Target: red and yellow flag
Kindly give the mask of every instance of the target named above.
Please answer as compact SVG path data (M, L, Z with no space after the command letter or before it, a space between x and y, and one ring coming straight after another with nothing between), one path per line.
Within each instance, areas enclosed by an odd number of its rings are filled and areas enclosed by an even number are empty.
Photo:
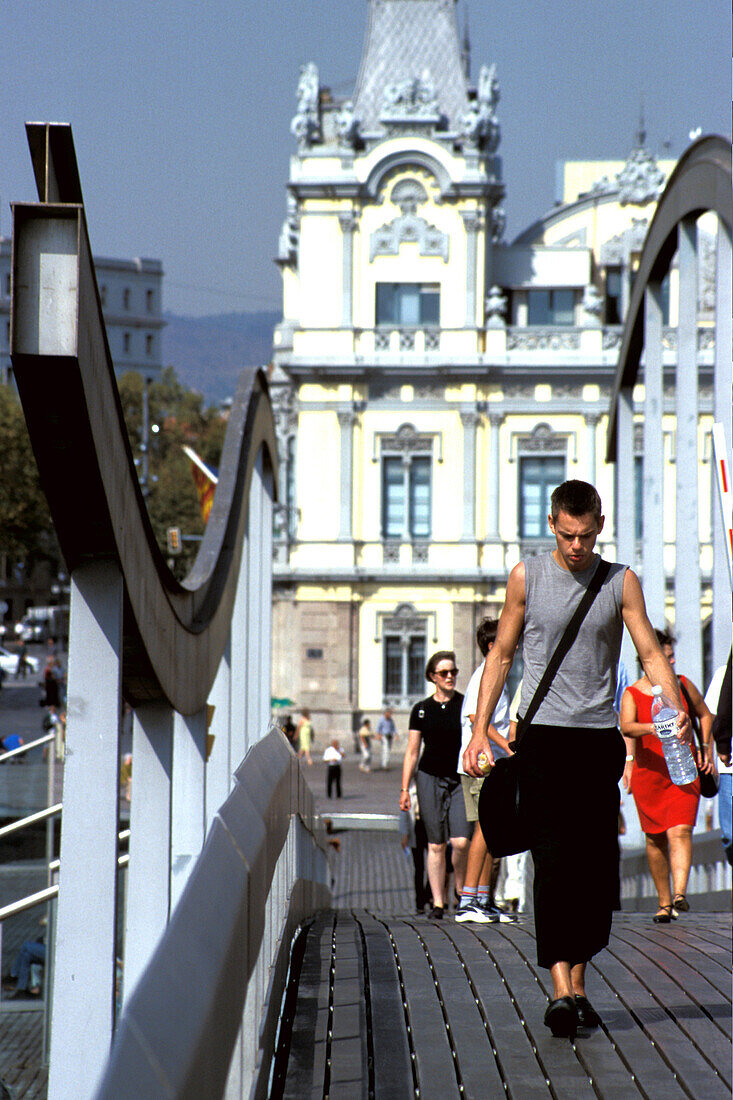
M190 460L193 479L195 484L204 521L208 520L212 505L218 478L216 474L206 466L202 459L190 447L183 445L183 451Z

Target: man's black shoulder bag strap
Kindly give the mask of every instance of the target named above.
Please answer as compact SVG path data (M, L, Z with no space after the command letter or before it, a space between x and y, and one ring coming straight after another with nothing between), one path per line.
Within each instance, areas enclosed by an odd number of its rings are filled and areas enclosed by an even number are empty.
M528 728L546 695L561 664L574 642L581 625L610 571L611 563L601 559L586 590L554 651L543 676L539 683L525 715L518 718L517 739Z

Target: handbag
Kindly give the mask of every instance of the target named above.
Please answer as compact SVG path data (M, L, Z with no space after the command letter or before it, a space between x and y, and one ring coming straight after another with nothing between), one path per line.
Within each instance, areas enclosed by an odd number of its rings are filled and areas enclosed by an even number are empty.
M574 642L580 627L610 570L610 562L601 560L586 590L556 647L524 717L517 717L517 749L512 756L499 758L482 785L478 807L479 821L487 847L492 856L500 857L526 851L531 845L531 834L527 815L522 813L520 799L520 763L518 754L521 750L520 739L529 726L547 693L564 658Z
M691 724L696 738L699 744L701 757L704 757L705 749L699 719L696 713L690 696L682 680L678 677L679 688L686 702ZM719 786L719 777L716 769L711 773L703 773L698 769L701 796L705 798L713 798L718 794Z

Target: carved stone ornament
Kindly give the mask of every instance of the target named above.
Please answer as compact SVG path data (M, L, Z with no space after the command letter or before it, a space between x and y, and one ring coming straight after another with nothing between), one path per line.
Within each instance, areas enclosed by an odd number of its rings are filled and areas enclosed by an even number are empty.
M419 434L414 426L408 422L399 427L396 433L380 435L381 451L408 453L431 452L433 448L433 435Z
M424 70L421 76L385 84L382 106L380 113L380 121L393 125L402 125L417 122L437 124L441 118L436 89L428 70Z
M503 328L506 324L505 318L508 301L506 296L497 285L491 287L488 297L485 302L486 318L487 327L494 328Z
M400 208L403 215L416 213L418 207L428 201L428 193L420 181L411 177L399 179L392 189L390 197L392 203Z
M503 239L506 223L506 214L503 205L497 205L492 208L490 218L491 239L493 243L498 243Z
M518 437L518 451L523 454L546 453L565 453L567 449L567 435L556 433L548 423L543 422L536 425L531 434Z
M404 213L399 217L375 230L370 236L370 263L377 255L397 255L402 243L417 242L421 256L440 256L446 264L449 258L450 238L448 233L444 233L434 225L429 224L427 220L412 213Z
M664 189L665 181L664 172L658 167L655 156L647 149L639 147L631 151L624 167L616 176L620 204L644 205L658 199Z
M396 634L408 641L411 635L419 634L425 631L427 622L426 616L420 615L412 604L404 603L398 605L392 614L384 616L382 620L382 633Z
M501 129L495 112L500 98L500 88L496 73L496 65L484 66L480 70L476 99L459 120L460 133L470 142L490 153L495 152L500 142Z
M299 149L304 150L322 138L321 128L319 94L320 90L318 69L314 62L309 62L301 67L301 73L296 95L297 101L297 108L296 113L291 122L291 130L298 142Z
M360 122L354 114L353 101L347 100L342 105L336 114L335 121L336 130L340 143L344 145L349 145L353 147L359 139Z
M543 350L558 351L567 350L577 350L580 346L580 335L576 332L566 332L555 329L545 330L514 328L507 333L507 350L516 350L534 351Z
M582 303L582 306L585 312L594 318L600 319L603 309L603 298L593 283L585 287Z
M298 203L296 198L292 194L288 194L286 202L287 213L281 229L278 246L278 259L282 262L296 266L298 261L300 229Z
M605 350L612 350L618 348L621 344L623 333L623 326L614 327L604 328L602 336L602 348Z

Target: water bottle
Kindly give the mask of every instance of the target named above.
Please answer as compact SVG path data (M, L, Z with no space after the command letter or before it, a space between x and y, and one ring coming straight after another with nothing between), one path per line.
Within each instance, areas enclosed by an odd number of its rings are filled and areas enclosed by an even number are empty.
M677 708L663 693L661 685L656 685L651 688L653 698L651 712L655 732L661 741L665 759L671 781L676 785L683 786L694 781L697 776L697 768L689 746L677 737Z

